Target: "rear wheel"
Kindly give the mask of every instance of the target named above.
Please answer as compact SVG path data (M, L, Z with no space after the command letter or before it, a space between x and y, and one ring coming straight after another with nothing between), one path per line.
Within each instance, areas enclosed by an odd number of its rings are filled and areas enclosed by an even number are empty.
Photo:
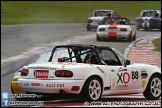
M136 39L136 31L133 38L134 42Z
M102 93L102 84L99 78L97 77L92 77L90 78L86 81L81 94L83 99L83 100L88 101L96 101L100 100Z
M150 79L148 83L147 87L144 93L143 94L146 99L151 100L156 100L160 98L161 94L161 76L156 74L157 75L153 75Z
M130 42L132 42L132 32L131 30L128 40Z
M101 40L98 36L97 34L96 39L97 41L101 41Z

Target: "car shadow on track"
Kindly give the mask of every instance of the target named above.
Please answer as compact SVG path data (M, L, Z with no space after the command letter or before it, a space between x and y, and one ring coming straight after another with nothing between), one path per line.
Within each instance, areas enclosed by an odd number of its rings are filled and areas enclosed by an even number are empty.
M100 41L97 42L123 42L126 43L124 42L131 43L127 40L112 40L104 39L103 41L103 39ZM133 41L132 40L132 42L133 42Z
M45 104L54 103L82 103L86 102L84 101L77 95L54 95L56 96L52 95L54 96L46 96L45 101L44 99L45 103ZM122 97L118 96L120 97L109 97L105 98L104 96L104 98L102 97L100 101L104 102L107 101L113 102L114 101L145 101L148 100L143 97L138 98L140 97L135 98L137 97L134 98L130 97Z

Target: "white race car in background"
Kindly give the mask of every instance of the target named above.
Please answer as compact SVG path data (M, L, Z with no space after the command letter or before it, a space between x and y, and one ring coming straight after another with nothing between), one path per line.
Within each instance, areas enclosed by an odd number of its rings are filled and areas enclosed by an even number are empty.
M135 24L130 22L127 18L119 17L114 17L108 18L110 17L105 17L102 21L100 25L98 26L96 36L97 41L100 41L102 39L117 40L126 39L131 42L132 41L136 39L136 31Z
M97 29L98 25L98 23L102 23L100 22L102 21L104 17L108 16L109 17L113 17L120 16L115 12L117 11L112 10L108 10L103 9L99 10L94 10L91 16L88 18L86 27L88 32L89 31L92 29Z
M89 101L96 101L100 100L101 96L120 94L126 94L143 93L146 99L150 99L155 100L160 98L161 94L161 70L159 67L147 64L132 63L127 59L117 50L113 48L107 46L85 45L73 44L71 45L59 45L54 48L48 55L44 55L33 64L28 65L23 67L21 73L21 78L18 79L18 86L22 88L26 93L31 93L44 95L67 94L75 94L81 96L84 100ZM44 60L47 62L40 62Z

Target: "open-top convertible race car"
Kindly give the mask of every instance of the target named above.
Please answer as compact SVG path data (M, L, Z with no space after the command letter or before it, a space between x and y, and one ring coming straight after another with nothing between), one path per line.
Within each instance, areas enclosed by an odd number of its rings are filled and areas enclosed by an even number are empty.
M161 11L157 10L142 10L140 13L139 17L137 17L135 21L136 25L136 28L137 30L142 29L148 30L149 29L160 29L161 31Z
M99 10L94 10L91 16L88 18L86 26L88 32L89 31L92 29L97 29L98 25L98 23L102 23L100 22L102 21L104 17L115 17L120 16L115 12L117 11L112 10L108 10L103 9Z
M136 39L136 31L135 24L130 22L129 19L122 17L105 17L100 24L97 29L96 37L97 41L100 41L105 39L110 40L117 40L126 39L131 42L132 41Z
M18 81L18 86L23 89L26 93L30 93L46 95L51 94L51 95L60 94L75 94L81 96L84 100L91 101L95 101L100 100L101 96L120 94L126 94L143 93L146 99L159 99L161 95L161 71L159 67L147 64L132 63L127 59L117 50L113 48L107 46L87 45L74 44L68 45L61 45L55 46L49 54L44 56L33 64L28 65L23 67L21 73L21 77ZM45 61L42 62L43 58Z

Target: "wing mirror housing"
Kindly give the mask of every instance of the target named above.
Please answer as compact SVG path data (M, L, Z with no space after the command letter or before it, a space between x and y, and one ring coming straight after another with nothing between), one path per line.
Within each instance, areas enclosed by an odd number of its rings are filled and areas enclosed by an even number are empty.
M98 25L101 25L101 23L98 23Z
M130 63L130 60L126 59L125 66L126 68L126 65L130 65L131 61Z

